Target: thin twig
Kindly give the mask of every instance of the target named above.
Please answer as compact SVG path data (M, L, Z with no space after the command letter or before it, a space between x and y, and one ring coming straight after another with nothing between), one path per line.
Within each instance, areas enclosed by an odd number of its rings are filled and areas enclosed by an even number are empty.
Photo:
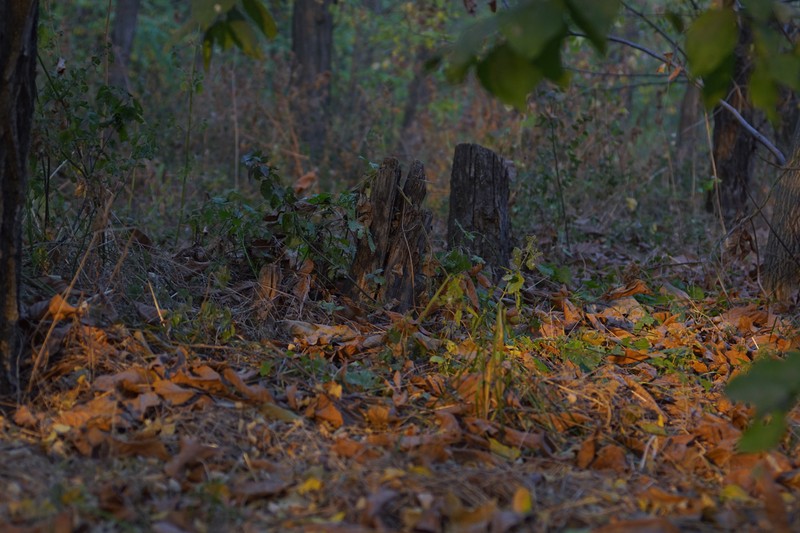
M771 152L781 166L786 165L786 158L782 152L768 139L754 128L736 109L723 99L719 99L719 104L733 115L736 120L760 143ZM625 45L640 51L666 64L672 63L665 56L644 46L624 38L613 36L606 36L609 41ZM682 74L692 83L699 88L703 87L702 80L691 78L685 70L682 70ZM571 36L586 38L585 34L574 32L569 32Z
M622 5L629 11L645 22L649 26L652 28L668 42L673 48L676 51L686 59L686 55L683 49L663 30L643 13L634 9L626 2L622 2Z

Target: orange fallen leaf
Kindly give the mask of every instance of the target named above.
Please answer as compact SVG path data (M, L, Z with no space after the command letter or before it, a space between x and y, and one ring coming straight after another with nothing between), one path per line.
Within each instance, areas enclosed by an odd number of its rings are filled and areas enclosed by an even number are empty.
M167 462L164 467L165 474L174 479L178 479L187 466L198 462L213 456L218 453L218 449L214 447L204 445L189 437L181 437L180 442L180 449L179 453Z
M612 289L603 296L603 299L610 301L639 294L651 294L651 292L643 280L637 279L623 286L619 286Z
M600 449L597 453L595 460L590 466L596 470L612 470L619 474L625 473L628 469L625 451L619 446L611 444Z
M247 503L252 501L277 495L285 491L290 485L292 481L278 477L272 479L257 481L250 481L235 485L232 490L232 494L235 499L241 503Z
M580 468L588 468L589 466L595 458L597 445L597 438L596 433L582 442L576 457L576 465Z
M133 385L148 384L152 383L155 378L155 372L138 366L134 366L116 374L99 376L94 381L92 386L94 390L106 392L111 391L120 384L125 383L124 388L127 390L134 390Z
M390 421L390 411L388 407L381 405L371 405L366 413L366 417L372 427L382 429L387 427Z
M161 440L157 438L152 438L128 441L124 441L114 438L109 438L110 451L114 454L123 457L131 457L135 456L146 457L154 457L166 461L171 457L165 446Z
M593 529L593 533L679 533L680 529L668 520L663 518L648 518L625 521L616 521L602 527Z
M40 419L36 417L26 405L21 405L15 412L13 416L14 423L15 423L19 426L30 429L34 429L38 427L40 422Z
M274 403L274 400L271 394L267 390L260 386L248 386L242 379L240 375L230 368L225 368L223 371L223 376L228 382L232 384L237 391L245 396L248 400L266 403Z
M182 385L187 385L217 395L228 396L228 389L222 381L220 374L207 365L199 365L191 368L190 371L182 370L178 372L173 376L172 381L177 384Z
M328 423L335 429L341 427L344 423L342 415L331 400L326 394L321 394L317 397L316 404L312 408L314 418Z
M189 401L199 393L193 390L182 387L179 385L170 381L164 380L158 380L153 383L153 390L160 396L171 403L173 405L181 405Z

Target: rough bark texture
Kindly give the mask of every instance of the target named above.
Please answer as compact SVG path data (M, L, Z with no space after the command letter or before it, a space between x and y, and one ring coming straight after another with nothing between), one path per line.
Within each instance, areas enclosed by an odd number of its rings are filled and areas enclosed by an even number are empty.
M426 229L430 222L430 214L420 207L426 193L426 179L422 162L414 161L405 180L401 181L402 172L400 164L396 158L386 158L380 168L371 186L370 198L359 209L363 223L369 229L371 240L365 237L360 240L350 274L354 282L351 293L354 298L362 300L369 299L381 304L391 304L396 311L405 311L414 307L425 284L420 265L426 249ZM376 275L381 275L384 279L383 283L376 283Z
M425 255L427 246L427 231L430 224L430 214L421 207L426 194L426 178L423 164L419 161L413 161L401 193L396 195L389 244L385 268L385 283L381 288L379 299L384 302L397 301L396 311L405 311L414 307L417 303L417 297L425 284L421 269L421 258Z
M709 194L706 206L707 210L723 217L726 222L732 221L745 213L747 208L749 186L756 141L734 117L731 113L720 107L714 109L713 156L716 164L717 176L720 180ZM733 86L727 100L742 116L749 123L753 123L753 109L746 92L747 83L752 69L748 61L748 49L752 40L748 30L741 29L735 55Z
M308 148L313 162L318 162L322 154L326 134L327 110L329 106L332 65L333 31L333 19L330 7L332 0L296 0L293 7L292 26L292 48L296 65L296 74L295 79L298 92L294 107L294 112L302 141Z
M776 128L775 134L777 146L787 158L791 158L794 148L794 135L795 127L800 121L800 94L785 88L781 92L781 100L778 109L778 114L780 119L780 123Z
M448 223L448 243L451 248L460 247L483 258L496 274L500 273L497 267L508 267L511 245L511 235L508 209L510 168L505 160L489 149L473 144L459 144L455 150L451 178L450 209Z
M35 87L38 5L38 0L0 1L0 102L0 183L0 353L0 393L9 393L15 379L15 370L20 351L20 345L18 329L21 239L21 208L24 201L27 179L27 161L31 139L32 118L36 94Z
M787 301L800 286L800 123L798 123L794 136L794 151L786 170L773 192L773 196L776 200L769 238L765 254L764 274L765 286L774 298Z
M117 0L116 4L115 15L111 38L114 61L110 70L110 84L124 89L130 93L131 89L129 85L127 73L137 24L140 0Z

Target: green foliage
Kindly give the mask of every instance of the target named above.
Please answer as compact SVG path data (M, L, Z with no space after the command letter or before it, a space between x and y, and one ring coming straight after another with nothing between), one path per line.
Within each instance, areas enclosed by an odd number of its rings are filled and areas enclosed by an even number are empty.
M357 390L366 391L370 391L379 387L381 383L381 377L373 371L357 362L348 365L343 381Z
M56 36L42 23L40 53L43 58L42 79L34 122L34 149L31 153L31 184L29 192L28 236L31 242L59 240L66 236L78 238L79 245L75 255L83 251L94 220L106 215L106 210L129 184L134 171L155 154L155 128L145 122L143 105L124 90L96 81L104 79L106 49L73 64L67 64L63 59L55 60L57 51ZM48 261L38 261L39 266L46 266Z
M499 99L520 109L525 107L527 96L543 78L564 85L569 79L563 67L560 54L567 36L576 32L570 29L572 25L584 34L600 52L605 51L605 34L612 23L620 6L619 0L570 0L566 2L554 0L527 0L501 12L495 17L480 20L464 30L449 55L448 73L450 78L456 81L462 80L469 69L474 66L482 85ZM487 49L486 40L492 43Z
M785 87L794 90L800 89L800 47L793 45L780 28L797 16L796 9L774 0L751 0L742 2L744 8L736 11L731 8L709 9L694 20L688 29L686 37L686 51L692 75L702 79L704 101L709 107L726 96L730 88L736 49L742 31L752 34L752 44L747 51L754 66L748 81L748 93L754 105L766 113L774 123L778 120L777 108L780 88Z
M366 233L366 229L358 220L356 211L358 196L357 191L350 191L336 195L325 193L316 194L304 199L297 199L291 188L283 185L275 167L261 154L255 152L242 157L250 178L259 181L259 189L268 207L268 212L262 216L267 223L260 225L261 236L278 239L287 248L297 254L301 260L309 258L317 265L326 267L322 273L332 280L348 272L355 253L355 242ZM259 225L249 225L250 230Z
M481 84L497 98L522 110L526 108L527 96L544 78L562 85L569 80L562 65L561 52L568 39L573 36L586 37L599 52L606 52L606 34L614 23L620 6L618 0L525 0L495 16L479 20L462 32L449 54L448 74L453 81L462 81L469 69L474 67ZM780 87L800 89L800 47L792 46L778 28L793 18L793 8L773 0L751 0L744 3L744 9L735 12L732 7L708 8L693 21L686 32L685 48L692 77L702 81L704 102L711 106L728 93L733 72L735 53L742 26L749 26L754 42L752 57L755 66L749 81L749 90L753 103L775 120ZM678 31L683 31L683 19L673 11L665 16Z
M735 377L726 388L726 393L732 400L750 403L756 407L756 420L744 433L739 443L740 450L744 452L762 451L777 446L786 431L786 415L800 398L800 352L790 352L784 360L762 359L755 363L747 374Z
M234 46L242 50L246 55L257 58L262 57L257 37L253 27L269 39L273 39L277 34L277 27L270 13L261 0L243 0L239 3L235 0L191 0L191 16L188 22L179 30L178 35L186 35L198 26L203 34L202 46L204 66L208 70L215 46L226 50Z
M555 282L569 285L572 280L572 275L568 266L561 265L557 265L550 263L545 264L538 264L537 268L541 274Z
M706 10L689 28L686 39L686 50L693 73L699 76L705 76L712 73L732 55L738 38L738 28L736 15L732 8Z

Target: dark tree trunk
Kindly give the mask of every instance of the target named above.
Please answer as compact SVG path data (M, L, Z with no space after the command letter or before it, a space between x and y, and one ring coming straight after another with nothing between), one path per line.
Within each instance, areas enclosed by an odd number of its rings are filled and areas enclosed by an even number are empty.
M772 195L776 199L773 217L770 226L771 230L765 254L764 275L766 288L777 300L787 300L800 285L800 122L795 129L793 154Z
M698 145L704 137L703 133L706 129L699 122L702 108L700 99L701 93L699 88L692 84L688 84L681 103L678 129L676 143L677 152L676 156L677 162L681 165L689 161L693 161L696 153L696 149Z
M401 138L405 138L405 133L411 126L416 116L418 109L425 104L426 96L425 87L424 83L428 74L424 66L430 54L426 47L421 47L415 55L415 73L407 88L408 96L404 108L401 126Z
M511 247L511 235L508 209L510 166L505 160L489 149L473 144L461 144L456 147L452 167L449 214L448 225L448 243L450 248L462 247L484 259L490 267L494 267L494 275L500 274L496 267L508 267Z
M706 205L707 210L721 216L726 223L732 221L746 213L753 156L756 146L755 138L749 134L730 112L718 106L714 111L713 154L719 181L709 193ZM746 92L746 88L751 69L748 59L748 50L752 40L748 30L742 27L735 53L733 87L726 101L737 110L748 123L752 123L753 109Z
M780 121L775 131L777 146L788 158L792 155L795 146L794 135L796 125L800 122L800 96L797 92L783 88L781 101L778 107L778 113Z
M308 147L312 162L318 163L322 155L326 133L327 115L330 99L330 91L332 67L333 29L333 18L330 8L333 0L296 0L293 7L292 24L292 46L295 62L295 81L298 92L294 104L294 113L302 142Z
M395 309L402 312L417 306L419 296L425 285L421 266L423 257L427 250L427 235L431 220L431 214L421 207L426 194L426 179L423 163L415 160L411 165L401 193L395 197L389 245L385 267L385 282L379 294L379 299L384 302L397 302Z
M124 89L130 93L131 91L127 74L137 23L140 0L117 0L116 4L115 15L111 38L114 61L110 70L110 84Z
M360 300L369 299L380 304L391 304L394 310L402 312L414 307L425 285L421 267L421 260L427 249L427 229L430 223L430 213L422 209L421 205L426 193L426 179L422 162L414 161L405 180L401 181L402 172L398 160L394 158L385 159L372 183L369 199L360 206L359 212L371 235L360 240L350 274L354 284L351 291L353 297ZM382 283L376 282L379 277L384 278Z
M16 380L16 367L21 348L18 329L21 250L21 210L26 192L28 155L31 141L32 119L36 93L35 84L38 11L38 0L0 1L0 103L0 185L0 278L0 393L9 393Z

